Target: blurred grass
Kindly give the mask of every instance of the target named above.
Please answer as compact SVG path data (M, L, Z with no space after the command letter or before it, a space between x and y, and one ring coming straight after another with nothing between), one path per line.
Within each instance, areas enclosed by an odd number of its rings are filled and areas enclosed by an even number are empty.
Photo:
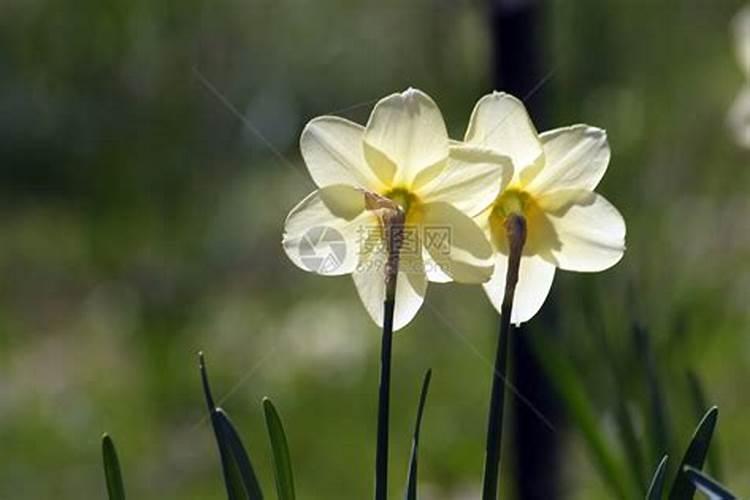
M288 209L311 189L296 146L300 129L311 117L334 111L364 123L374 99L411 85L424 89L440 103L454 137L461 137L475 99L491 90L487 25L483 2L417 1L404 6L393 0L374 5L336 1L190 1L158 4L142 0L66 3L59 0L9 0L0 5L0 384L0 498L98 497L103 494L98 438L104 430L115 436L129 494L142 499L219 499L224 493L210 429L204 413L194 354L201 348L211 357L214 390L239 428L267 491L273 481L260 401L267 394L283 409L299 494L304 499L367 498L372 485L378 329L367 318L347 278L319 278L296 270L279 249L281 226ZM725 480L736 492L750 491L750 435L744 418L750 397L742 384L750 375L747 302L750 286L749 153L736 148L724 126L726 112L742 82L727 25L742 3L668 0L651 3L549 1L545 10L546 62L551 79L536 95L549 109L540 130L582 121L607 128L613 151L611 167L599 190L627 217L629 249L621 265L601 275L559 274L553 290L562 325L555 339L580 372L605 434L615 443L609 366L596 335L605 335L625 374L637 373L641 360L631 343L631 316L648 326L678 443L687 442L695 420L683 375L688 367L703 379L709 404L718 404ZM412 325L395 338L392 437L392 485L402 485L406 476L415 395L424 369L434 367L434 377L420 445L420 478L429 488L425 498L455 498L477 491L491 367L481 359L493 353L495 317L480 289L449 285L431 287L427 305ZM576 432L560 427L569 437L564 490L567 498L601 498L603 488ZM199 82L196 70L217 87L288 162L281 160ZM626 377L622 390L628 408L637 408L648 392L642 377ZM637 438L645 439L647 416L632 411ZM662 456L648 456L644 466L652 471ZM604 329L590 325L599 310ZM450 319L449 329L431 307ZM528 335L551 335L531 327Z

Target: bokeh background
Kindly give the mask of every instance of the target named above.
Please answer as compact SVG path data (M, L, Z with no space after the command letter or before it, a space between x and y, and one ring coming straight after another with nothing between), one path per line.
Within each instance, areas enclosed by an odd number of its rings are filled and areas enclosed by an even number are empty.
M272 395L287 427L301 500L367 499L372 491L379 332L366 315L348 278L322 278L297 270L280 250L281 229L287 211L313 188L296 147L301 128L312 117L332 112L364 123L375 99L413 85L430 93L441 106L453 137L461 137L475 100L494 88L490 7L482 1L296 1L4 0L0 5L0 498L103 498L99 437L105 430L116 438L130 497L144 499L218 499L224 496L217 456L200 389L196 353L205 350L215 392L242 433L270 497L274 485L260 399ZM740 1L679 0L639 1L539 2L539 65L544 80L529 101L545 111L537 120L540 130L584 121L607 129L614 156L599 190L623 212L628 224L628 251L619 266L598 275L559 273L544 314L523 331L566 361L625 480L635 483L616 424L624 409L640 448L644 482L668 445L681 453L697 421L685 373L692 370L721 412L718 435L723 480L741 494L750 494L749 292L750 288L750 152L737 147L725 125L727 111L744 81L729 26ZM435 374L424 423L420 470L424 499L476 498L481 478L486 413L497 318L479 287L430 286L427 306L395 340L392 421L392 494L401 495L421 375L430 366ZM556 464L560 499L612 498L607 483L563 399L552 423L562 459ZM503 488L514 492L514 461L509 450L504 460ZM653 433L654 400L668 432ZM632 333L637 322L648 341Z

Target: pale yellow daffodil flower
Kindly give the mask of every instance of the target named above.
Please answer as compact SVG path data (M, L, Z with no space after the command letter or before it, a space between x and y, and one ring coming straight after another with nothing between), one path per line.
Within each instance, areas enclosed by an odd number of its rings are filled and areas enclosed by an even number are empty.
M378 198L396 203L405 212L404 241L401 247L395 302L394 329L400 329L412 320L423 303L428 281L486 282L492 275L494 258L491 246L483 232L472 218L496 198L512 177L512 165L508 158L480 146L450 143L441 112L431 98L419 90L409 89L383 98L376 104L365 127L339 117L325 116L313 119L304 129L300 141L301 153L317 189L290 211L285 223L283 246L290 259L302 269L326 275L352 274L358 294L373 320L382 327L385 295L384 268L387 258L387 246L384 240L383 221L371 201Z
M750 148L750 5L747 5L736 15L732 23L732 28L734 36L739 63L746 79L745 83L731 106L728 117L729 126L738 144L743 147Z
M489 148L513 160L514 175L510 183L501 193L476 219L493 244L495 255L494 275L483 286L492 303L499 312L503 300L508 262L508 242L504 222L510 213L522 214L526 221L526 241L523 250L513 304L511 322L519 324L532 318L542 306L550 290L556 269L587 272L602 271L614 265L622 258L625 248L625 221L616 208L594 190L604 175L610 158L610 151L605 131L588 125L574 125L538 134L522 103L513 96L497 92L480 98L474 109L464 140L466 144Z

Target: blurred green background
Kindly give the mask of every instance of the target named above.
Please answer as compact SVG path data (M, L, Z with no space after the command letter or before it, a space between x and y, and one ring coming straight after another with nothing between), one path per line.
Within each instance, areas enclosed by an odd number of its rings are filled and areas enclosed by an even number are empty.
M259 399L271 395L287 425L301 499L368 499L372 490L379 336L347 278L322 278L297 270L280 250L282 223L289 209L313 188L296 147L301 128L309 118L332 112L363 123L377 98L412 85L430 93L441 106L453 137L461 137L475 100L493 89L487 4L479 1L294 1L4 0L0 5L0 499L103 498L99 437L105 430L115 437L132 499L223 499L217 454L200 393L196 353L205 350L215 392L240 429L269 494L273 480ZM613 453L622 456L613 423L616 403L625 403L640 442L648 441L643 351L632 343L633 319L647 326L674 440L681 451L697 420L689 402L684 372L694 370L721 411L718 436L726 481L741 495L750 493L749 297L750 283L750 152L737 148L724 124L727 110L743 82L728 24L742 2L698 0L618 1L543 2L542 69L550 78L531 99L543 99L547 111L541 129L581 122L607 128L614 155L600 191L622 211L628 223L628 251L619 266L598 275L558 273L548 308L560 319L553 349L572 362ZM395 341L392 418L392 493L399 492L406 473L411 428L422 371L435 368L424 424L420 469L424 499L476 498L481 478L486 411L497 318L479 287L430 286L428 304ZM609 498L575 426L553 423L565 442L560 498ZM625 387L613 392L610 359L601 352L604 337L619 364ZM651 471L659 460L644 443L644 468ZM533 320L523 335L550 335ZM510 489L513 464L506 460L503 484ZM591 326L596 314L605 328Z

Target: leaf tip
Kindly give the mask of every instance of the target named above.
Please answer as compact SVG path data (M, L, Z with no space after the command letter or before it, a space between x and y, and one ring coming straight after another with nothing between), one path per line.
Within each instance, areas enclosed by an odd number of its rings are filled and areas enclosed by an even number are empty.
M271 421L280 421L280 418L274 404L269 397L264 397L262 401L263 409L266 419L267 424L270 425Z
M698 427L702 427L706 425L711 425L709 426L714 427L718 419L719 410L717 406L713 404L706 413Z
M199 359L199 367L203 389L207 405L210 411L212 411L216 408L211 391L208 379L207 370L205 361L205 357L202 350L198 352Z

